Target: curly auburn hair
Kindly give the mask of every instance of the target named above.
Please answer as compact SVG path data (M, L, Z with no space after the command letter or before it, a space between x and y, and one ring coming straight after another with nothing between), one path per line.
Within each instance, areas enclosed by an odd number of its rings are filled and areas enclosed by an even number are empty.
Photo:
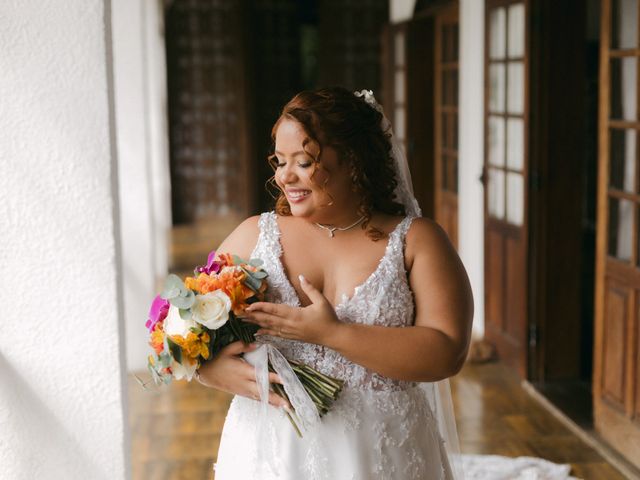
M391 153L390 133L383 131L381 126L382 114L368 104L364 99L341 87L331 87L310 91L303 91L291 99L284 107L271 132L274 150L276 132L279 125L285 118L299 123L308 137L303 143L303 149L313 161L314 167L312 179L317 170L324 168L320 159L323 147L332 147L337 153L339 161L348 161L352 183L352 190L361 198L357 213L365 218L361 228L367 229L367 234L374 242L386 236L376 227L368 227L373 210L394 215L405 215L405 207L394 200L394 191L397 185L394 163ZM291 215L290 206L283 192L278 187L275 209L278 214L285 216ZM270 164L275 171L277 160L273 152L268 158ZM273 187L276 178L271 176L269 182Z

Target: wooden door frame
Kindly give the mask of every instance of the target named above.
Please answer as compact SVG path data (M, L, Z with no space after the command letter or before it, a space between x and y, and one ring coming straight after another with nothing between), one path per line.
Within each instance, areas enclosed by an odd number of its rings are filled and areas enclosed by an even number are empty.
M434 152L434 217L437 221L444 199L448 196L448 200L455 204L456 210L456 221L459 217L458 212L458 193L443 190L443 176L441 156L442 152L442 112L440 103L442 99L442 81L440 68L442 51L442 38L439 32L443 21L459 24L459 6L457 1L453 1L435 11L434 40ZM458 229L456 224L455 232L449 232L450 238L456 249L458 245L457 234ZM456 148L456 164L459 165L459 148ZM457 104L458 113L456 121L459 117L459 86ZM459 55L458 53L457 67L459 85Z
M517 239L522 242L523 260L524 305L525 325L523 329L523 338L519 339L521 346L520 351L512 355L518 359L517 371L522 378L528 378L528 362L530 358L528 348L528 310L529 298L527 294L529 281L527 274L528 268L529 228L529 190L530 100L530 44L531 40L530 23L530 0L485 0L484 63L484 123L483 170L482 179L484 186L484 254L485 262L484 273L485 285L487 285L489 250L489 224L495 224L495 228L506 236ZM524 121L524 126L523 190L523 202L524 216L522 226L518 227L509 224L505 221L498 221L491 218L488 208L488 192L487 183L489 167L488 144L489 137L488 120L489 116L490 76L490 70L488 66L490 62L488 45L489 41L490 9L504 7L519 2L523 2L525 10L525 35L523 60L524 68L524 105L522 117ZM499 352L515 348L498 338L492 338ZM485 288L485 319L489 316L490 294L489 288ZM509 83L505 82L505 95ZM508 54L504 58L507 65ZM505 127L505 143L507 138ZM507 106L505 101L505 116ZM507 30L504 35L509 35Z

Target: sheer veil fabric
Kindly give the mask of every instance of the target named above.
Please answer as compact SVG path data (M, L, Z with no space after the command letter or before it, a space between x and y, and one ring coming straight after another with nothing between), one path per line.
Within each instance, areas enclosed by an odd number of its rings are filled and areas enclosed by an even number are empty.
M539 458L527 457L512 458L496 455L461 455L449 380L445 379L434 383L421 382L420 387L426 392L430 407L437 419L439 432L444 442L453 476L456 480L524 480L528 479L547 480L578 480L569 475L571 466L556 464ZM422 213L413 192L411 176L406 156L395 136L389 121L370 90L363 90L355 93L383 115L382 126L384 131L391 135L392 152L398 184L395 191L396 199L404 205L407 215L419 217Z
M434 383L423 382L419 385L427 394L429 405L438 421L438 427L440 435L444 441L447 454L453 475L456 480L463 479L463 462L460 453L459 441L456 426L449 380L447 379ZM414 195L411 176L406 156L394 133L390 122L385 115L381 105L377 102L371 90L362 90L354 94L362 98L373 108L377 110L383 115L382 126L383 131L389 134L392 149L391 153L393 158L397 182L395 193L396 198L405 208L406 215L420 217L422 212Z

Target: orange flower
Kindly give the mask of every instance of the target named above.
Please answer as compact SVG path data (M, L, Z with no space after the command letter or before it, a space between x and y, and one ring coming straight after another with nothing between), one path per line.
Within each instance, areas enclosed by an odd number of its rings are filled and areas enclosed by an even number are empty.
M149 345L154 349L157 354L159 354L163 351L164 347L164 333L162 329L162 322L159 322L155 327L153 332L151 333Z
M208 359L210 354L208 344L210 340L210 336L205 332L199 335L192 332L189 332L186 338L179 335L173 336L170 337L172 341L180 346L184 357L188 358L190 360L195 360L201 356L205 359Z
M229 253L224 253L219 255L219 259L218 260L224 268L224 266L234 266L233 257L234 256Z

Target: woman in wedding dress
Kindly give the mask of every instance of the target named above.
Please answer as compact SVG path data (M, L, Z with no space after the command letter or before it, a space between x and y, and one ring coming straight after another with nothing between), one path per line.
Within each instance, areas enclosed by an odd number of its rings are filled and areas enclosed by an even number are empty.
M447 378L461 370L468 348L474 304L466 271L444 232L435 222L422 218L413 194L406 159L393 138L390 126L370 92L352 93L339 87L298 94L285 106L272 131L274 179L280 191L275 210L246 220L224 241L217 251L262 259L270 280L266 300L247 309L248 320L260 326L258 343L252 345L232 344L198 371L200 383L235 394L225 421L216 466L216 480L275 479L382 480L461 479ZM297 437L283 409L291 407L273 392L262 395L255 368L245 360L263 344L273 345L288 359L299 361L346 383L331 411ZM287 383L281 374L268 373L269 382Z

